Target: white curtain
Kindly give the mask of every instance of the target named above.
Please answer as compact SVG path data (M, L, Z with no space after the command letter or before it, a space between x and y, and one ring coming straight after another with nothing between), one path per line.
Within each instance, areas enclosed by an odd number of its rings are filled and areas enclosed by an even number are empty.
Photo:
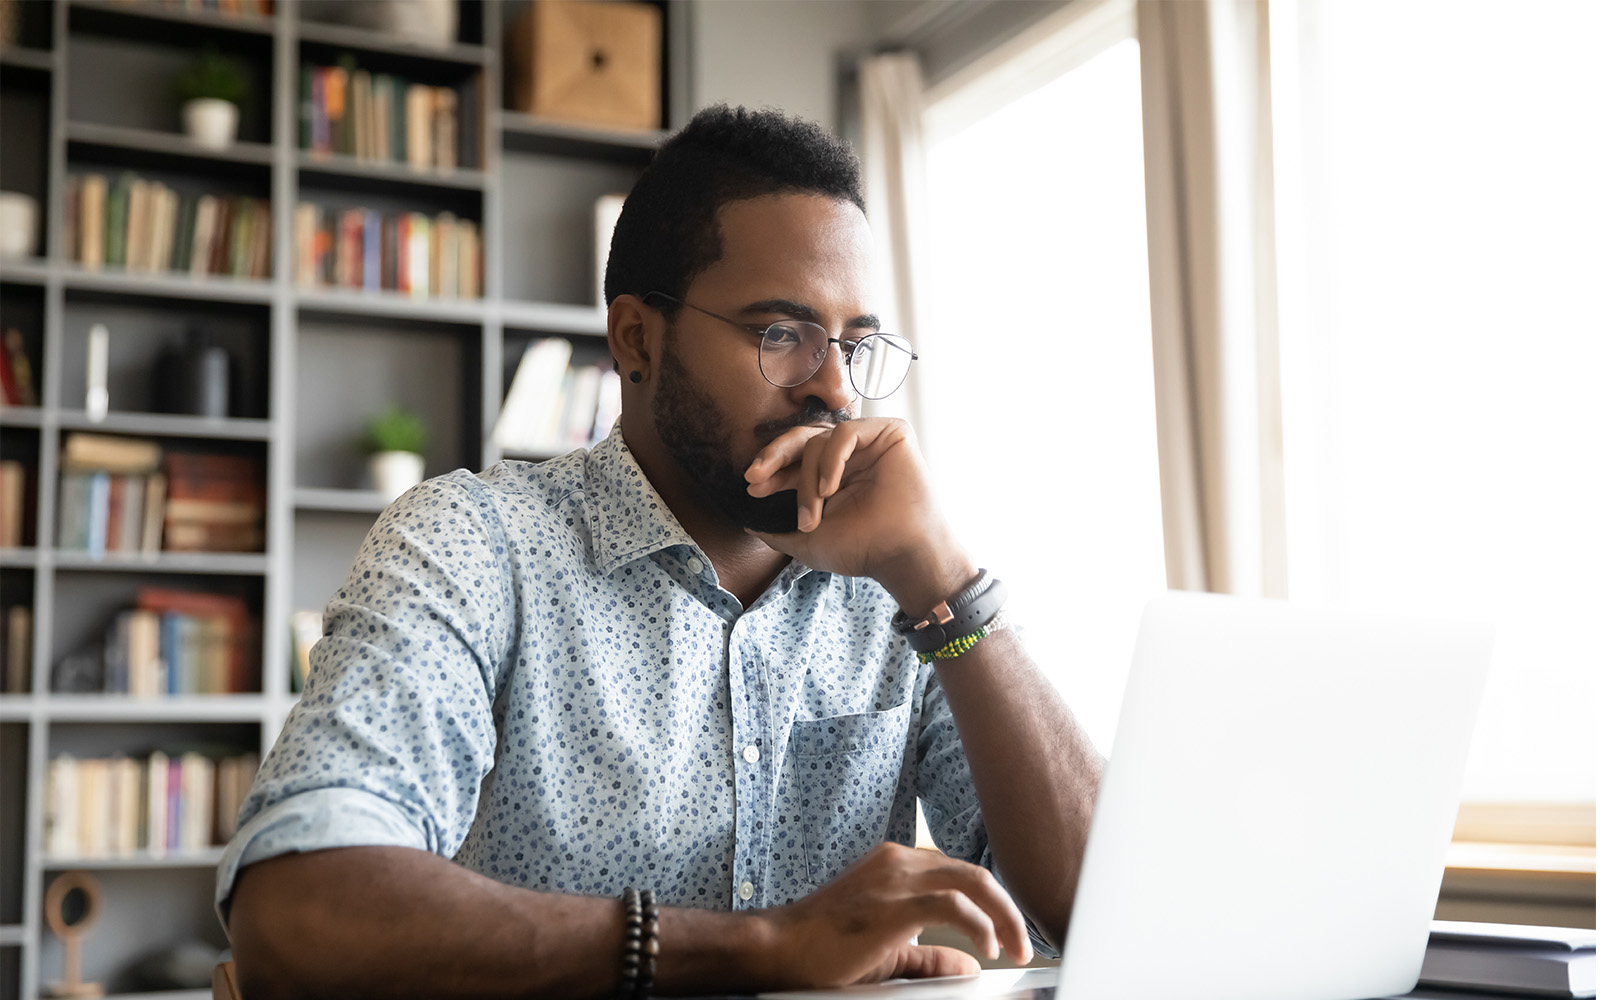
M1146 196L1157 417L1168 584L1174 588L1282 597L1286 594L1282 459L1277 356L1270 105L1266 4L1257 0L1139 0L1137 13L1142 75Z
M893 52L864 58L859 65L864 196L874 241L875 272L879 283L878 311L885 330L907 337L915 347L920 346L915 294L918 250L925 218L924 152L922 129L923 83L918 58L911 52ZM920 414L919 382L915 364L904 389L885 400L865 401L865 414L904 417L917 425Z

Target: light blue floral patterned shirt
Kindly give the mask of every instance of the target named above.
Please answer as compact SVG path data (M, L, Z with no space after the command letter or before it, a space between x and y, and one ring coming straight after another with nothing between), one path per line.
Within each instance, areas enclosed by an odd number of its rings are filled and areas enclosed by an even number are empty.
M918 796L935 841L949 854L993 868L967 761L937 678L888 626L896 604L876 582L788 565L748 610L720 585L712 563L673 517L615 429L601 445L541 464L504 462L477 476L461 470L416 487L382 514L326 612L307 687L258 774L219 870L215 901L222 916L239 867L287 852L356 845L399 845L431 851L502 883L564 893L614 895L629 885L655 888L663 904L737 910L782 904L805 896L879 842L913 843Z

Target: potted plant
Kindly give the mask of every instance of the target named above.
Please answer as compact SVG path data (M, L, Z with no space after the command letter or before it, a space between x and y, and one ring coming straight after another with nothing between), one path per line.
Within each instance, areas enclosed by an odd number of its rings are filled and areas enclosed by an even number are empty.
M427 431L420 417L391 405L369 421L366 430L365 446L370 455L369 468L374 488L389 502L397 498L407 490L421 482L424 476L424 451L427 445Z
M213 46L208 44L201 51L195 61L175 80L175 91L182 104L182 115L186 134L197 143L212 148L225 148L233 142L237 131L240 105L248 90L248 77L237 61L223 55Z

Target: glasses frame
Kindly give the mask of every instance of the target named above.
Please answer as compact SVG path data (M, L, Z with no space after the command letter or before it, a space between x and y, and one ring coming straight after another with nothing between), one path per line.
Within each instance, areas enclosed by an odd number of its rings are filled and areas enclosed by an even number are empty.
M828 337L826 328L806 320L790 319L764 325L744 323L721 315L659 291L650 291L640 298L648 304L651 299L659 299L694 310L761 338L765 342L767 332L774 327L798 323L822 329L827 346L838 344L852 388L861 399L886 399L903 386L910 369L908 364L906 374L894 388L879 396L869 396L857 385L854 374L854 362L856 353L865 342L875 337L883 337L885 343L909 353L913 362L919 358L906 339L898 335L875 331L856 340ZM776 381L768 374L760 360L762 356L758 350L758 369L765 380L775 387L790 388L803 384L813 378L826 362L826 347L815 367L801 379L786 385Z

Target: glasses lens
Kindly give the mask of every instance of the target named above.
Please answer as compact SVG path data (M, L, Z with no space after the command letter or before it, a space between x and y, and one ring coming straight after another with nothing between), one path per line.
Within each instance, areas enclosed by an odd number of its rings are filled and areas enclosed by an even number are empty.
M807 381L820 367L829 347L827 333L821 326L805 322L796 321L774 324L764 331L760 347L759 360L761 372L768 381L779 387L791 387Z
M851 378L857 392L864 398L881 399L895 392L904 382L914 357L910 342L894 334L872 334L861 340L851 355L850 364Z

